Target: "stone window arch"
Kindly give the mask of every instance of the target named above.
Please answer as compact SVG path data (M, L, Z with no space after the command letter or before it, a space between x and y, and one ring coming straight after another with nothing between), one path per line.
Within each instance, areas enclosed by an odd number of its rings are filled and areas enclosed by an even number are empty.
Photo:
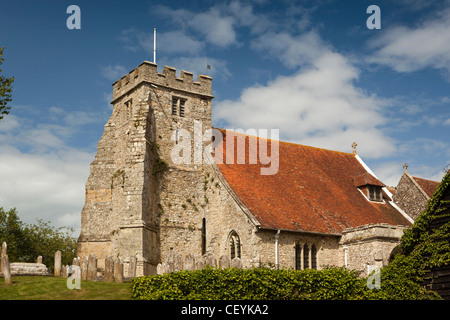
M303 247L303 267L304 269L308 269L309 267L309 248L308 244L305 243Z
M229 255L231 260L237 257L241 259L241 245L240 238L236 231L232 230L229 235L228 238L228 245Z
M295 270L313 269L317 269L318 263L318 247L316 243L310 243L296 242L294 246L294 266Z
M315 244L312 244L311 247L310 256L311 254L311 269L317 269L317 249Z

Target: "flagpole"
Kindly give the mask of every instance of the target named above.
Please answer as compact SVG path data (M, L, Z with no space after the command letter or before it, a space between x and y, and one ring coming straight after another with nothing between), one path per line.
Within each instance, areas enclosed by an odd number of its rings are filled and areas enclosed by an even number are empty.
M153 58L153 63L157 64L156 63L156 28L154 28L154 43Z

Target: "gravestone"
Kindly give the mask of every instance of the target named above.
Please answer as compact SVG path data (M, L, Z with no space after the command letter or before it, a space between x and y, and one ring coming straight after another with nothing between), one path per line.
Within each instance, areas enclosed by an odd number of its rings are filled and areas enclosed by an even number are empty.
M135 256L131 256L129 259L128 272L128 276L131 278L136 277L137 259L137 257Z
M195 270L195 261L194 257L190 254L185 257L185 259L184 266L185 270L189 270L190 271Z
M42 256L38 256L36 262L36 263L41 264L42 264L43 259Z
M1 261L3 267L2 272L3 270L3 275L5 280L5 284L9 285L12 284L12 281L10 269L9 259L7 254L3 254L3 252L2 250Z
M7 255L7 246L6 242L3 242L2 245L1 254L1 258L3 255ZM3 260L1 260L0 265L0 272L3 272Z
M113 282L114 280L114 262L112 257L110 256L106 256L105 260L104 279L105 282Z
M215 257L214 254L210 253L208 253L203 256L204 260L204 264L208 266L215 267L217 266L217 262Z
M60 252L59 250L55 252L54 267L54 276L61 276L61 250Z
M68 273L67 270L68 266L67 265L63 265L61 268L61 277L68 277Z
M242 268L242 262L240 258L236 257L232 259L231 263L231 267L234 268Z
M114 278L115 282L123 283L123 264L120 258L121 257L117 257L114 262Z
M87 280L88 266L88 259L85 255L83 258L83 261L81 265L81 279L83 280Z
M88 259L87 274L87 280L97 280L97 258L94 254L90 254Z
M222 255L219 259L219 267L222 268L226 268L230 267L230 261L228 255Z

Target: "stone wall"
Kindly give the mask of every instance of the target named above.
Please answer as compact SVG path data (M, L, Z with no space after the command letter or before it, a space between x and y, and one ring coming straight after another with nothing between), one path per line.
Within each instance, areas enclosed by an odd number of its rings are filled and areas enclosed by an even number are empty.
M393 199L394 203L413 219L415 220L422 211L425 210L427 204L428 198L407 171L405 171L401 178L393 195Z
M386 224L371 224L354 228L350 228L343 231L343 235L340 241L340 251L344 253L344 262L345 260L345 251L347 256L347 268L359 271L363 276L367 275L367 271L373 268L372 266L382 267L387 265L391 254L394 248L399 244L405 228L405 226L393 226Z

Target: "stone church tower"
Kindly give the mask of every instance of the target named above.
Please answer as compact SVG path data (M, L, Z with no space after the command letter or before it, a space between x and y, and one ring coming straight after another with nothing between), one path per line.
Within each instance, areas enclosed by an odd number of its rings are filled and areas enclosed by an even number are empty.
M182 245L192 246L193 252L205 251L202 230L204 221L198 208L204 200L203 182L205 173L202 163L182 164L173 163L171 153L175 145L179 143L179 132L189 132L194 138L194 128L202 134L204 130L211 128L211 106L213 97L211 93L211 77L200 75L195 82L192 73L183 70L178 78L175 69L165 66L162 73L158 73L156 64L146 61L113 84L113 113L104 127L104 132L99 142L96 156L90 167L90 173L86 186L85 204L82 212L81 233L78 242L78 256L82 257L94 253L99 260L99 267L103 268L105 256L120 257L126 264L130 256L137 256L137 275L154 274L158 263L165 258L170 251Z

